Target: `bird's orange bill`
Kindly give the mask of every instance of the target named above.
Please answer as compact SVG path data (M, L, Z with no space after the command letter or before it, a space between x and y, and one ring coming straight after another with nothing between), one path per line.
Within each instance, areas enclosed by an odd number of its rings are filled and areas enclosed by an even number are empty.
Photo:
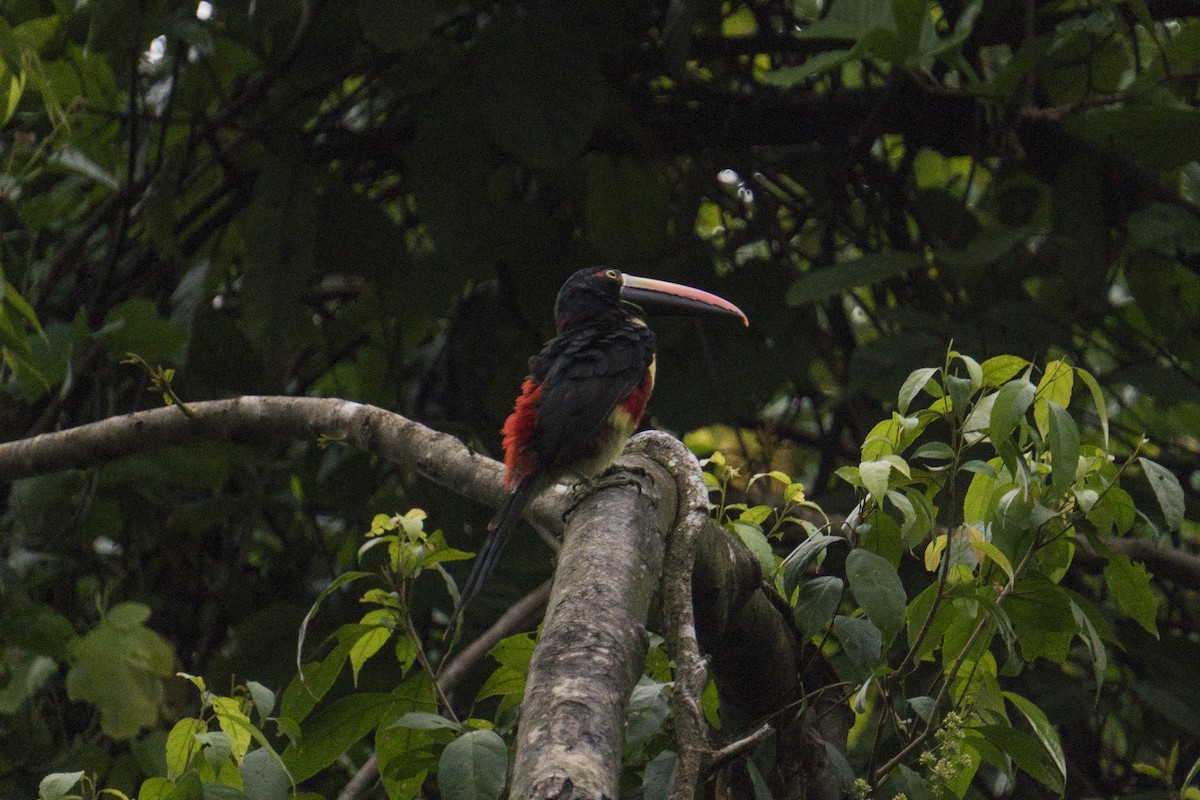
M747 317L736 305L714 294L695 288L665 281L624 274L621 292L621 299L651 314L698 316L702 315L735 316L748 326Z

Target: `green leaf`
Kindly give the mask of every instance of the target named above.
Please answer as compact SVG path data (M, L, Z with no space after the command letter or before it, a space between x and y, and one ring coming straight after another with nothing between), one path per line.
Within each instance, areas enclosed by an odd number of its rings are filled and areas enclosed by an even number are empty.
M173 322L160 316L153 302L144 298L137 298L123 302L114 307L106 314L103 326L95 335L106 344L111 355L116 358L121 358L127 353L135 353L152 366L157 366L159 362L171 360L180 354L187 338L185 331Z
M881 505L888 490L888 481L892 467L891 461L886 460L877 460L873 461L864 461L859 464L859 472L862 483L876 503Z
M858 547L847 556L846 572L851 591L868 618L876 625L882 635L884 645L889 643L903 626L907 599L901 582L895 568L885 558Z
M1095 698L1097 701L1102 689L1107 668L1107 650L1100 632L1088 612L1081 604L1088 602L1080 598L1073 597L1071 601L1071 608L1081 638L1091 657L1095 682ZM1099 616L1099 611L1089 604L1093 613Z
M1015 693L1005 691L1002 695L1010 702L1014 704L1025 717L1033 729L1036 736L1048 754L1061 779L1058 791L1065 782L1067 766L1065 757L1059 737L1054 727L1041 709L1031 701Z
M60 800L77 784L84 774L82 771L67 773L52 773L43 778L39 785L39 800Z
M1005 384L1028 366L1029 362L1025 359L1010 355L1000 355L985 360L982 364L982 384L984 388L997 388Z
M757 559L765 576L774 575L777 566L774 554L768 539L757 525L750 525L738 520L730 522L729 526L742 542Z
M388 693L360 693L342 697L311 715L305 723L303 737L298 744L287 747L282 755L285 766L296 782L301 782L333 763L378 725L381 718L394 708L397 701Z
M254 727L249 719L241 709L240 702L230 697L217 696L212 698L212 707L222 731L229 736L232 748L231 754L236 763L240 763L248 751L252 738L252 731Z
M870 676L880 661L882 649L882 639L879 629L869 620L860 618L838 615L833 620L833 633L841 644L852 669L851 674L855 679L863 680Z
M669 705L665 691L668 685L643 676L630 695L625 726L624 739L627 746L642 744L652 738L661 730L669 712Z
M267 687L255 681L247 681L246 685L261 720L264 721L271 715L274 710L276 702L276 696L274 692Z
M806 637L811 638L817 635L827 627L835 615L843 593L844 583L841 578L834 576L819 576L804 583L801 587L794 611L794 618L797 625Z
M937 373L937 368L921 368L915 370L906 378L899 392L897 410L902 415L906 414L911 403Z
M1103 447L1107 451L1109 443L1109 428L1107 408L1100 386L1094 377L1088 371L1076 367L1076 375L1082 380L1089 390L1100 422L1103 436Z
M910 254L894 251L888 251L864 256L856 260L840 263L805 274L793 283L786 293L786 302L793 307L821 301L838 294L902 275L925 266L924 260Z
M1061 794L1063 787L1063 782L1057 769L1053 764L1046 750L1035 736L1020 731L1006 725L984 725L975 729L977 734L982 735L984 741L977 745L980 749L987 750L989 745L999 751L994 757L1010 758L1017 767L1054 792ZM972 737L968 737L967 742L973 745Z
M1052 402L1064 408L1069 407L1073 385L1074 371L1065 361L1058 360L1048 363L1037 387L1034 409L1035 424L1044 438L1048 433L1049 418L1048 404Z
M200 750L200 745L196 738L197 734L207 731L207 725L200 720L186 717L175 724L168 735L166 742L166 755L167 777L173 780L178 779L186 770Z
M993 445L998 447L1001 442L1006 441L1016 428L1034 399L1036 388L1028 380L1020 379L1004 384L998 391L991 415L989 430Z
M363 664L383 647L391 636L391 630L381 625L371 627L361 635L351 648L349 654L349 659L352 667L353 685L357 687L359 673Z
M862 48L834 49L814 54L798 65L771 71L762 75L760 79L764 84L788 89L804 81L827 73L860 56Z
M1142 563L1131 561L1127 556L1120 554L1113 554L1104 568L1105 580L1120 609L1141 625L1147 631L1157 637L1157 616L1159 600L1150 585L1151 575Z
M818 534L811 536L795 548L784 560L782 567L784 571L784 582L786 591L789 596L799 582L800 576L810 563L825 549L834 543L846 541L841 537L825 534Z
M92 703L101 712L101 726L106 734L117 739L132 738L143 728L152 726L158 719L163 690L162 679L174 675L175 659L170 645L156 633L136 621L146 607L136 604L122 604L113 609L114 617L106 616L97 627L71 645L73 664L66 678L68 696L72 701Z
M1139 461L1162 510L1165 522L1170 530L1177 530L1183 522L1185 511L1184 493L1178 480L1174 474L1160 465L1144 457L1139 457Z
M272 753L260 747L248 753L238 769L243 782L243 789L246 796L255 800L286 800L291 786L287 773Z
M1066 491L1074 482L1079 461L1080 435L1074 420L1064 407L1052 400L1047 404L1048 424L1047 441L1051 455L1052 484L1059 491Z
M475 730L462 735L444 749L439 761L438 776L438 787L442 798L446 800L496 800L501 796L507 777L508 752L503 739L492 730Z
M643 800L665 800L669 797L674 778L677 759L677 754L670 750L664 750L657 755L647 764L643 775L642 790Z

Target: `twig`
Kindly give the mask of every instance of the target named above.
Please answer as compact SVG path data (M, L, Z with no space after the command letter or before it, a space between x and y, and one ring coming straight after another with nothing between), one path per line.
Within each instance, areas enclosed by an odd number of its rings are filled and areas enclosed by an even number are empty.
M764 741L774 734L774 728L768 723L764 723L749 734L717 750L712 753L709 768L713 769L736 757L747 750Z

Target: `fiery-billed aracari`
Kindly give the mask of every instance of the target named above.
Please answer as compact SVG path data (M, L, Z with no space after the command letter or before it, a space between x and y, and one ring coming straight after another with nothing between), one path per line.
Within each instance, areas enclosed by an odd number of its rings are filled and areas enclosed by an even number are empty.
M530 373L502 430L508 496L488 525L488 536L461 591L460 610L475 596L497 563L499 555L528 502L563 476L594 477L609 467L637 427L655 382L655 337L642 318L647 314L735 316L746 325L746 316L733 304L712 294L686 286L628 275L612 268L594 267L576 271L559 290L554 311L557 333L530 362Z

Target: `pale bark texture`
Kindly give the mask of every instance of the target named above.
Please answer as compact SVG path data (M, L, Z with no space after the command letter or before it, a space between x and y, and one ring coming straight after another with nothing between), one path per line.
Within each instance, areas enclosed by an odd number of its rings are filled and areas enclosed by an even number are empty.
M625 708L630 693L642 673L647 645L645 620L661 574L664 540L676 517L675 481L662 467L646 458L631 456L617 462L623 469L602 478L603 487L585 497L570 517L540 642L534 653L526 685L510 796L516 798L594 799L618 797Z

